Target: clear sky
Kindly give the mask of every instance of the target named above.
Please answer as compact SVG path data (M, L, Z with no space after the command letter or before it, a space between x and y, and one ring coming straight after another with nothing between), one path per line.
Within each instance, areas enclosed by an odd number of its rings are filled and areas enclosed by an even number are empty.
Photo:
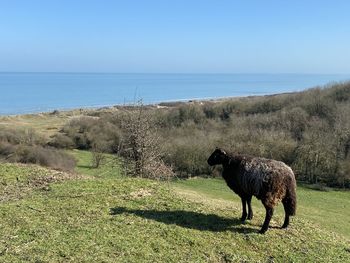
M291 1L247 0L238 1L228 0L123 0L0 0L0 71L101 72L131 72L238 73L350 73L350 1L295 0Z

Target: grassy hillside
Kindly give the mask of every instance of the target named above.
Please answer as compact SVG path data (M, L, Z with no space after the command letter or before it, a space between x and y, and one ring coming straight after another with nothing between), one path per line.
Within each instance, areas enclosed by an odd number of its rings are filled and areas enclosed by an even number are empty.
M301 218L317 224L322 228L329 231L335 232L350 240L350 191L329 191L329 192L313 190L305 187L299 186L297 190L298 197L297 218ZM204 199L208 202L212 202L224 203L228 207L232 206L232 208L241 211L241 206L239 197L232 192L226 185L224 181L220 179L211 179L195 178L187 180L180 180L174 183L174 189L178 192L194 201ZM265 210L260 201L254 198L252 201L253 209L259 213L255 218L257 224L262 224L264 217ZM282 219L277 222L282 225L284 212L282 204L276 208L275 214Z
M273 262L345 262L350 256L350 247L348 239L339 234L334 234L325 227L321 227L311 219L306 219L303 215L304 202L314 203L319 199L318 192L299 188L300 216L293 218L291 226L287 231L276 228L283 220L282 214L277 214L272 223L273 228L264 235L257 234L263 217L262 210L256 209L255 219L250 223L242 225L238 220L240 214L239 203L223 186L219 180L194 180L171 184L136 178L126 178L120 175L116 168L111 169L110 162L98 169L93 169L89 167L90 153L76 151L72 153L79 159L77 171L91 175L50 183L46 188L32 187L20 198L3 199L0 203L0 262L168 262ZM38 174L35 166L18 166L14 164L0 164L0 176L7 185L17 185L18 180L12 178L20 177L19 181L24 181ZM347 207L343 208L334 204L333 211L325 210L325 216L330 217L348 212ZM330 200L337 201L337 192L329 192ZM46 177L56 173L45 169ZM2 196L8 194L2 191Z
M51 170L35 165L12 164L8 163L0 163L0 202L12 201L22 199L33 191L38 189L45 190L50 190L50 183L59 182L67 180L80 179L86 176L78 174L73 174L57 171Z

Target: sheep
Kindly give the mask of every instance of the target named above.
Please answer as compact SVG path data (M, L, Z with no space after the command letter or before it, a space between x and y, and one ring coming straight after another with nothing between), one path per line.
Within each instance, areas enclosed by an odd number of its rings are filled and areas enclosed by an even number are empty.
M223 168L222 175L230 189L240 196L242 203L242 214L241 221L250 220L253 218L253 211L251 205L252 195L261 200L266 210L265 220L259 233L263 234L267 231L274 211L274 208L281 200L283 204L285 213L285 219L282 228L287 228L289 224L289 217L295 215L296 211L296 183L294 174L291 168L282 162L274 160L243 155L228 153L217 147L207 161L210 166L222 164ZM246 209L246 205L248 205L248 215Z

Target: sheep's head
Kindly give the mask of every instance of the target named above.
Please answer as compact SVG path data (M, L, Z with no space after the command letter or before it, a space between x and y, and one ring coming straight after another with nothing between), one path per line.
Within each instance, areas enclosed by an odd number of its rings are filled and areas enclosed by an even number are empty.
M215 150L210 156L207 161L210 166L216 165L219 164L223 164L224 161L226 156L227 155L225 151L219 148L216 148Z

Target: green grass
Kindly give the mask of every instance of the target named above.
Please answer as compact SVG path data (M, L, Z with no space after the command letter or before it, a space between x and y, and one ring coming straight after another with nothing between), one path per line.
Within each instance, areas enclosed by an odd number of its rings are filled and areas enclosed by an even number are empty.
M297 190L298 203L297 208L297 214L296 218L302 218L314 223L325 229L339 234L350 240L350 191L330 191L326 192L309 189L305 187L299 186ZM188 180L177 180L174 184L175 189L186 194L191 191L197 193L198 197L202 195L209 198L229 201L237 208L241 209L240 198L230 190L222 179L211 179L195 178ZM253 209L261 213L260 220L262 224L264 218L263 216L264 209L260 201L254 198L252 199ZM284 215L283 206L281 205L277 207L275 214L282 217Z
M299 187L298 193L299 207L299 211L300 216L311 221L318 225L322 228L342 234L350 240L350 191L332 191L326 192L318 191L306 188Z
M79 179L83 177L77 174L70 174L58 171L54 171L35 165L12 164L8 163L0 163L0 202L8 201L13 200L17 200L22 198L34 190L38 189L49 190L50 186L50 183L57 182L70 179Z
M109 154L105 154L105 158L97 169L92 167L92 157L91 152L87 151L75 150L68 151L68 153L74 156L77 161L76 172L83 174L92 176L100 178L113 178L122 176L122 172L120 168L121 164L119 160L114 156Z
M77 171L91 175L77 180L65 180L58 183L51 183L49 189L34 188L19 199L11 199L0 202L0 262L346 262L350 256L350 243L341 236L321 227L312 220L299 216L293 218L291 227L286 230L272 228L264 235L256 234L261 225L263 211L258 208L254 220L246 224L241 224L238 220L240 213L238 200L225 187L220 180L190 180L168 184L140 178L128 178L121 176L116 166L111 170L109 162L97 169L89 168L90 155L88 152L74 151L72 153L79 159ZM20 169L20 175L22 179L33 175L32 167L0 164L0 178L17 175L16 169ZM282 215L277 214L271 225L276 226L283 220ZM310 191L309 199L318 197L319 192ZM335 206L334 211L342 212ZM8 172L9 165L12 170ZM16 185L17 179L12 184Z

